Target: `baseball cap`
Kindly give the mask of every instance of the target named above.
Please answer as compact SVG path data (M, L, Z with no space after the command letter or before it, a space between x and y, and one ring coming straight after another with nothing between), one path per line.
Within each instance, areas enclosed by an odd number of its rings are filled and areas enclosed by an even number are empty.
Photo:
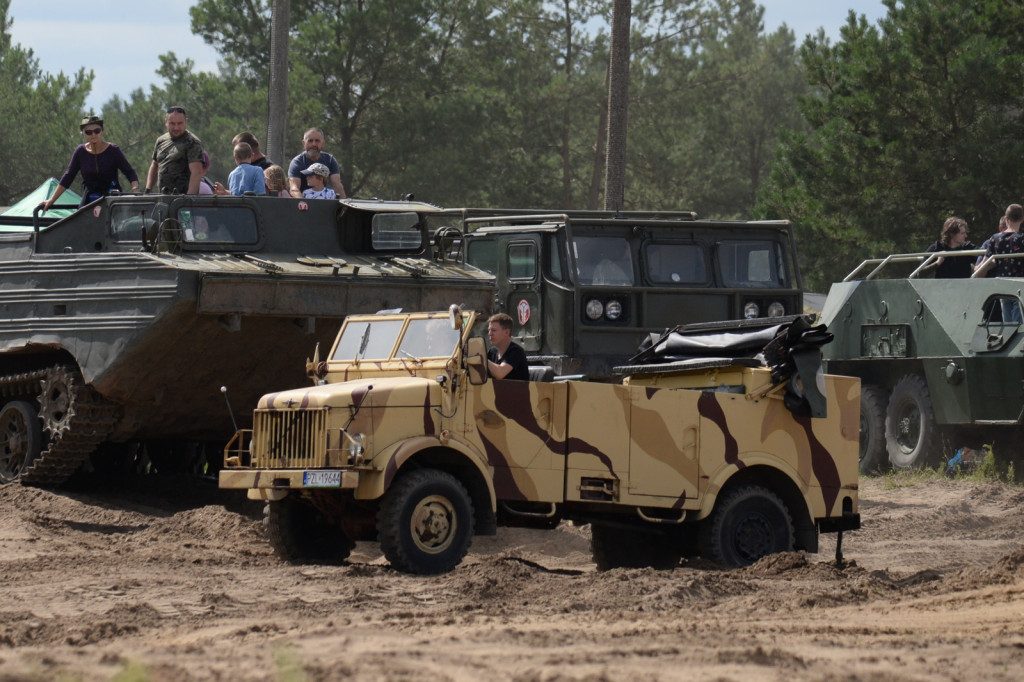
M312 175L314 174L326 178L330 176L330 172L327 166L321 163L312 163L307 169L300 171L304 175Z

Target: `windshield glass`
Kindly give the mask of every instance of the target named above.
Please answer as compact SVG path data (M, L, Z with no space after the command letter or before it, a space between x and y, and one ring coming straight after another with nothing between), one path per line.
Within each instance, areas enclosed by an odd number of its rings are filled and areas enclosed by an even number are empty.
M732 287L779 288L787 286L784 268L781 258L781 253L771 241L739 241L725 240L717 246L718 260L722 271L723 285Z
M178 210L178 217L183 231L184 241L191 243L234 244L252 245L258 242L258 231L255 213L247 207L192 206Z
M577 275L581 284L630 286L634 284L633 265L628 243L626 239L617 237L576 237L573 241L573 251L577 266Z
M347 324L343 335L339 340L336 350L331 359L342 361L352 361L357 359L380 360L385 360L390 358L403 324L404 320L381 320L379 321L355 321Z
M418 214L414 212L403 212L399 213L384 213L373 215L371 223L371 237L374 250L398 250L419 249L422 243L422 235Z
M416 319L410 320L407 330L403 337L398 355L400 357L411 357L416 359L446 357L451 356L460 339L461 332L452 328L448 317L428 319Z

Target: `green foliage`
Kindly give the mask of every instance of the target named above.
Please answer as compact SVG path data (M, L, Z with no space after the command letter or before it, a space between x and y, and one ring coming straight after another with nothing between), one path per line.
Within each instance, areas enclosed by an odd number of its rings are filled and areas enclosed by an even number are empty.
M767 217L788 217L796 223L807 279L814 288L842 278L860 259L900 251L921 251L936 239L944 219L954 214L967 219L978 242L992 233L1006 205L1018 201L1016 165L1024 149L1024 89L1019 78L1024 58L1017 45L1024 22L1024 8L1017 3L995 1L980 3L884 0L890 12L877 29L851 13L839 43L833 46L822 35L805 41L799 53L813 91L800 104L811 131L788 135L781 146L770 179L759 198L758 213Z

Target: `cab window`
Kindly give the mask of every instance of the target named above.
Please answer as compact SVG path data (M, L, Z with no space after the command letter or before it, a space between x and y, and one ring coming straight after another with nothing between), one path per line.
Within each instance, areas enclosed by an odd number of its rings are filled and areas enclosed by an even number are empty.
M573 241L573 254L576 261L578 282L587 285L630 286L634 285L634 271L628 242L625 238L613 237L576 237Z
M775 243L768 241L749 241L727 240L720 243L717 248L718 261L720 265L724 286L746 288L774 288L785 287L784 270L780 254Z
M373 250L415 250L422 247L422 233L418 214L414 212L402 212L400 213L381 213L373 215L371 223L371 242Z
M644 250L644 264L646 276L651 283L665 285L706 283L708 279L705 251L701 245L692 243L648 243Z
M150 205L114 205L110 207L111 221L111 235L116 242L131 242L142 243L142 230L146 229L146 239L152 239L155 233L157 221L149 215L154 208Z
M511 280L528 280L532 281L536 275L536 247L531 241L530 243L514 243L509 245L508 250L508 278Z
M467 263L491 274L497 275L498 251L498 243L493 240L485 240L473 239L468 241L466 259Z
M247 207L192 206L178 210L178 219L181 226L184 241L190 243L213 244L228 244L251 245L257 243L259 235L255 213Z

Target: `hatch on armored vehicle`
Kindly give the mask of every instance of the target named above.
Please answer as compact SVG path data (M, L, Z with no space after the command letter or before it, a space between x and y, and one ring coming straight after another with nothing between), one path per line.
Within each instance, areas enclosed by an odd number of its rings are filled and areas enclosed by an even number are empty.
M1024 414L1024 339L1020 320L1022 280L1004 278L937 279L930 276L935 259L942 254L899 254L863 262L842 282L832 285L820 317L836 338L823 352L827 371L861 378L861 471L868 472L892 466L898 468L934 466L953 456L960 447L978 449L997 440L996 455L1008 460L1020 460L1019 442ZM972 259L984 252L962 252Z
M818 534L859 528L857 453L859 383L855 378L821 375L819 347L830 335L798 317L752 327L739 324L675 328L617 370L623 383L494 380L488 376L484 340L472 333L477 314L454 307L447 313L360 315L347 318L327 359L306 364L317 385L264 395L253 414L253 430L241 430L226 450L220 487L247 490L250 499L266 501L265 525L276 554L289 561L343 561L357 540L378 540L393 567L415 573L439 573L453 569L466 553L474 534L495 534L498 524L552 528L564 519L591 524L593 557L599 569L642 566L672 568L684 553L697 553L727 565L747 565L770 553L793 550L818 551Z
M36 229L0 234L0 428L0 482L59 483L95 452L95 467L115 466L138 456L138 443L159 471L183 471L200 459L204 448L217 454L211 463L220 464L220 449L236 428L219 389L227 385L234 405L253 404L270 386L295 384L305 378L293 358L309 353L318 342L329 345L345 315L394 308L411 309L436 308L454 300L486 310L492 297L494 277L461 263L434 259L427 217L442 209L415 201L314 200L262 197L145 195L106 197L57 222L37 218Z
M610 377L613 365L632 353L645 335L665 330L683 320L690 323L779 317L803 312L803 293L790 223L783 221L754 222L702 220L690 212L639 212L571 211L555 214L510 210L501 212L463 211L465 262L497 275L492 311L508 313L517 323L513 338L526 350L532 363L552 366L556 374L585 374L593 378Z

